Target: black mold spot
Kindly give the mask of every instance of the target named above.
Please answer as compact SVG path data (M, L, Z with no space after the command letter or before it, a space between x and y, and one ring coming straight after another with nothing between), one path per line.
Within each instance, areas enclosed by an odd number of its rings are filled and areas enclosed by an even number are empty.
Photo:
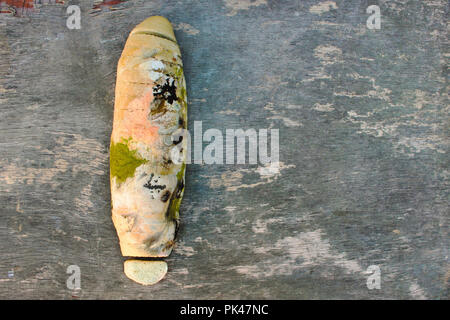
M153 88L153 92L155 99L162 99L166 100L169 104L171 104L178 99L177 95L176 94L176 88L174 79L169 77L166 81L162 86L158 84Z
M165 100L160 98L156 98L154 101L153 106L151 109L151 115L155 115L159 114L162 115L166 113L167 109L165 106Z
M161 197L161 201L163 202L167 202L171 195L170 191L168 190L166 190Z
M181 134L178 138L178 140L172 140L174 145L176 145L182 142L183 141L183 137Z
M179 184L177 185L177 189L175 195L176 198L180 198L181 196L181 194L184 188L184 184L183 180L180 180Z
M169 157L169 159L165 156L164 155L162 160L163 162L163 166L167 168L169 168L169 166L173 163L171 159Z
M144 187L150 190L158 190L160 193L160 191L165 189L167 187L164 185L160 185L156 184L158 180L155 181L155 184L152 184L152 180L154 176L154 174L151 174L149 179L147 183L143 185L145 186Z

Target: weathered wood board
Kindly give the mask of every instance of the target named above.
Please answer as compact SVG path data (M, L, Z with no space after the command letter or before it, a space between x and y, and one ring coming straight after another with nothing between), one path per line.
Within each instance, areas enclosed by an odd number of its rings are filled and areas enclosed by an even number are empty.
M94 10L92 0L40 6L17 17L0 13L0 298L56 299L127 299L226 298L323 299L348 298L448 299L450 270L448 258L449 196L449 142L447 1L353 1L233 1L130 1L110 7L103 5ZM123 260L111 218L108 155L109 141L112 125L116 65L131 28L150 15L165 15L174 25L183 56L189 103L189 127L201 120L204 129L279 129L281 170L277 173L264 171L259 165L188 165L187 186L181 210L181 226L176 247L168 260L170 270L165 280L149 288L132 282L123 274ZM68 30L66 8L70 3L81 6L81 29ZM368 29L366 8L374 3L381 8L381 29ZM78 265L81 271L81 290L67 289L67 266ZM366 269L373 264L380 268L381 289L368 290Z

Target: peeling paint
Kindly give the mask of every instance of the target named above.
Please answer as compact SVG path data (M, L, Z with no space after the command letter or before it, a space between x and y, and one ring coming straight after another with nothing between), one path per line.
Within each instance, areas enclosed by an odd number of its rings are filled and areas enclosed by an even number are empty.
M267 0L224 0L225 4L225 6L231 11L226 15L231 16L232 16L236 15L238 11L245 10L249 10L250 7L255 7L263 5L267 5Z
M79 242L79 241L88 242L90 242L86 239L82 238L78 236L73 236L74 239Z
M316 103L313 108L315 110L323 112L330 112L334 110L331 103L322 104Z
M196 35L201 32L200 31L192 26L192 25L185 23L177 23L179 24L174 24L173 27L175 30L179 30L184 32L190 35Z
M122 5L124 4L128 4L128 0L105 0L101 1L94 1L94 3L91 11L90 14L96 14L101 12L114 11L120 10L126 8Z
M175 246L175 250L176 254L183 255L188 257L192 256L196 253L193 247L187 246L186 246L184 242L178 242Z
M258 234L261 233L267 233L268 231L268 225L271 224L283 221L282 219L278 218L271 218L269 219L257 219L254 224L253 223L252 230L253 232Z
M263 262L252 265L245 265L237 266L233 268L237 273L250 277L259 279L279 275L290 275L299 270L319 266L335 266L343 269L345 273L351 274L364 272L361 266L356 260L349 259L345 253L335 251L321 229L313 231L305 232L278 240L272 247L258 248L253 249L259 254L263 254L266 256ZM277 258L280 252L287 253L287 257L282 261ZM326 270L318 270L325 276L327 276Z
M380 119L378 114L384 111L385 107L379 108L365 114L361 114L354 110L349 110L344 121L347 121L359 125L358 133L369 135L375 137L385 137L389 138L395 147L395 151L412 157L416 153L427 151L433 151L444 154L450 144L444 135L439 134L439 129L444 130L443 125L436 116L436 112L445 112L444 110L439 111L441 105L439 92L431 94L420 90L405 92L405 96L410 97L415 97L409 106L401 105L395 105L390 102L390 90L375 85L375 78L364 77L370 80L375 90L370 90L366 93L357 95L346 93L333 93L337 96L344 96L350 98L356 98L367 97L378 98L387 102L389 108L403 108L404 114L393 118L385 119ZM406 127L421 128L419 131L415 130L413 135L405 136L402 129ZM424 136L421 132L427 129L437 133L429 133Z
M287 165L282 162L277 162L279 163L266 164L268 165L258 167L256 170L259 174L261 178L266 178L271 177L269 178L277 177L280 173L283 170L296 167L296 165L290 164L292 165Z
M233 110L227 110L223 111L217 112L218 114L231 115L236 115L236 116L240 115L240 112Z
M314 49L314 56L318 58L324 66L325 65L330 65L338 62L342 62L342 51L340 48L330 45L320 45Z
M347 27L347 25L338 23L335 23L327 21L314 21L313 23L314 25L325 26L330 26L342 28L343 27Z
M420 300L427 300L427 296L425 294L423 290L418 284L415 280L410 286L409 288L409 292L411 296L415 299Z
M309 10L310 13L318 14L320 15L333 9L337 9L338 8L337 4L333 1L325 1L315 5L311 6Z
M186 268L178 268L180 269L171 270L171 273L174 274L188 275L189 273L188 269Z
M189 103L194 102L199 102L203 103L208 101L204 98L198 99L192 98L194 99L189 99Z
M274 115L274 116L269 117L266 119L277 120L282 120L282 121L286 127L298 127L303 126L300 122L296 121L291 118L278 115Z
M282 162L267 164L263 166L259 166L255 169L248 169L242 168L236 171L228 172L223 173L220 178L211 178L209 182L210 188L216 188L225 187L227 191L237 191L238 189L253 188L261 185L265 185L274 181L278 179L281 175L281 171L287 169L291 168L295 168L295 165L287 165ZM254 173L259 173L261 181L251 184L242 184L242 180L245 174L251 174Z
M0 1L0 13L6 13L18 17L26 15L28 12L33 11L34 7L34 0L4 0Z
M91 185L87 185L82 189L79 197L75 198L75 204L78 210L85 215L89 213L92 209L94 206L90 198L91 198L92 193L91 189L92 187Z
M16 17L21 17L25 16L30 13L37 11L43 5L51 5L60 4L62 5L66 2L63 0L51 0L45 1L41 4L36 2L36 0L0 0L0 14L3 13L12 15Z
M264 106L264 110L270 111L269 112L273 115L266 118L269 120L280 120L282 121L284 126L289 127L301 127L304 125L298 121L294 120L292 117L292 115L288 116L284 116L280 114L280 108L275 109L274 105L271 101Z
M17 200L16 208L16 212L20 213L24 213L23 209L21 208L20 199Z
M52 150L36 148L36 160L40 157L45 158L47 163L53 161L53 165L46 168L37 168L13 162L3 164L3 169L0 173L0 190L5 191L9 191L11 186L20 184L35 185L49 184L53 189L59 186L64 182L60 179L55 179L59 175L70 172L73 177L79 173L85 173L91 175L104 175L108 156L105 147L96 140L85 138L78 134L55 133L56 147Z

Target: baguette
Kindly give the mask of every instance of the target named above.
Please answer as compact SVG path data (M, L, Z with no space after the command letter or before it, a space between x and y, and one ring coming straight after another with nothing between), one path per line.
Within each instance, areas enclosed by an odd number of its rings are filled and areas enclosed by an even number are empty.
M179 208L184 191L186 151L186 139L174 138L181 129L186 129L187 121L187 101L181 54L170 22L163 17L154 16L145 20L133 29L128 38L118 64L115 95L114 117L110 148L110 177L112 208L112 219L119 238L122 255L128 257L166 257L171 253L179 223ZM172 161L171 156L174 152L179 155L177 161ZM135 260L134 264L145 261Z

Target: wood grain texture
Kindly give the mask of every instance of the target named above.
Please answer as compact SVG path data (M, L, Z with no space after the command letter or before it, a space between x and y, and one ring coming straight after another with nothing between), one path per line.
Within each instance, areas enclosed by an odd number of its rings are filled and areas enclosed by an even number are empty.
M0 14L0 256L0 298L59 299L92 299L255 298L448 299L450 269L448 259L449 156L447 1L378 1L382 16L381 30L368 30L366 8L374 1L129 1L116 10L93 10L92 4L81 2L81 30L67 30L65 5L44 5L23 18ZM123 273L123 260L111 218L108 157L117 62L130 30L149 15L165 15L174 25L182 52L189 99L189 127L201 120L205 129L272 128L280 129L280 159L283 164L281 172L267 175L257 165L189 165L186 174L187 185L181 209L181 226L176 247L168 260L169 270L165 280L149 288L131 282ZM66 288L66 268L73 263L81 267L81 290L73 291ZM365 270L372 264L381 268L381 290L367 290Z

